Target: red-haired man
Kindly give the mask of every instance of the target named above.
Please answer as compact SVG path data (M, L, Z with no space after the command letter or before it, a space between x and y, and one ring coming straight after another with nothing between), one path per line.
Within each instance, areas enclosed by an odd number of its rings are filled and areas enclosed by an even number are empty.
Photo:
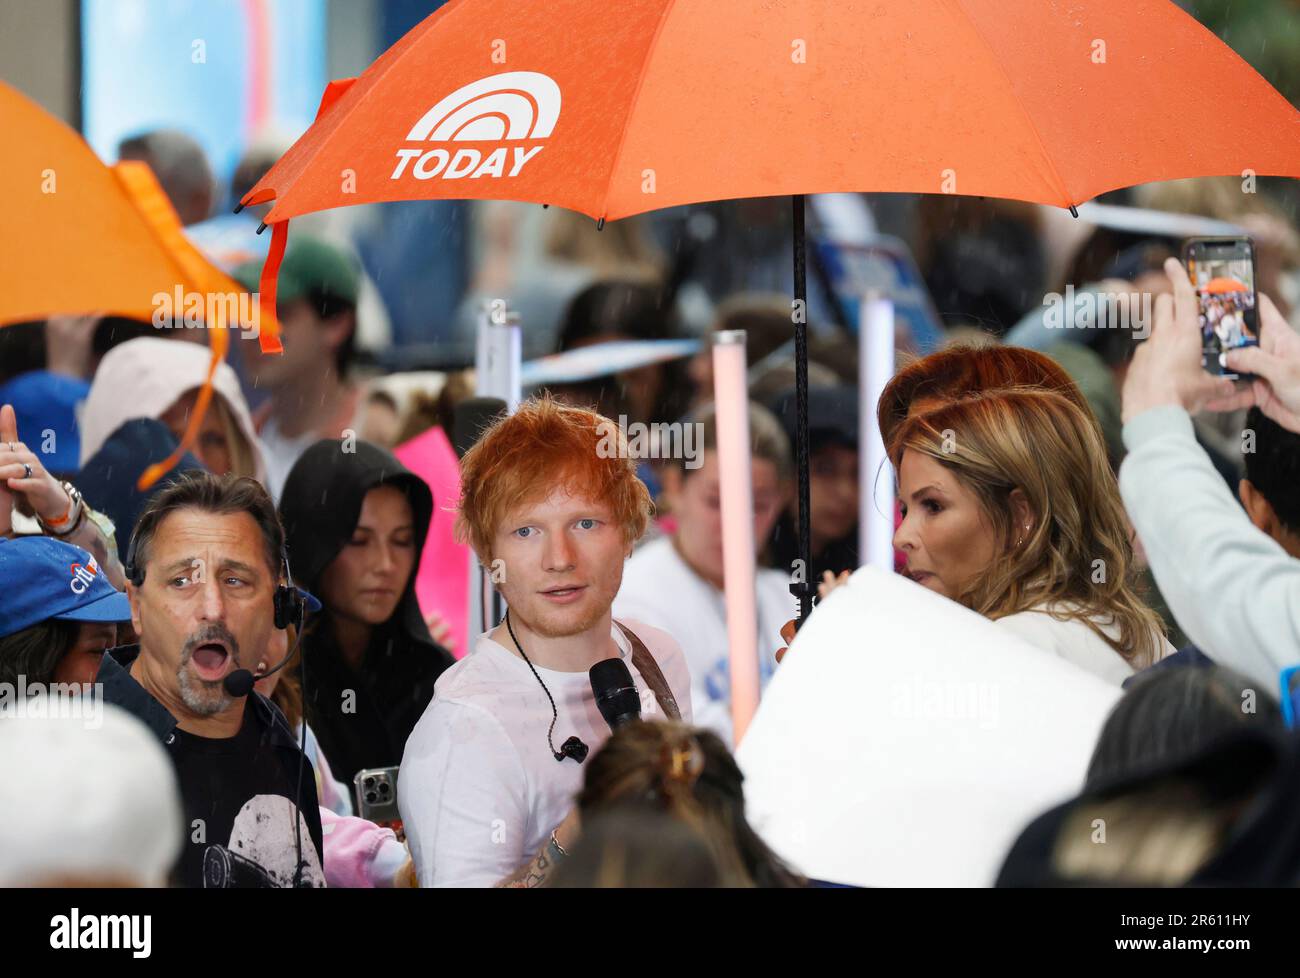
M603 659L622 658L640 694L642 718L679 716L690 723L690 679L682 651L668 634L640 623L614 621L610 606L622 582L623 564L648 523L653 506L615 423L593 412L538 398L491 427L463 459L459 528L491 575L509 607L504 621L478 638L470 654L438 678L434 698L406 744L399 777L399 805L420 882L424 886L540 885L578 834L572 799L582 785L585 753L599 748L610 733L593 696L588 670Z

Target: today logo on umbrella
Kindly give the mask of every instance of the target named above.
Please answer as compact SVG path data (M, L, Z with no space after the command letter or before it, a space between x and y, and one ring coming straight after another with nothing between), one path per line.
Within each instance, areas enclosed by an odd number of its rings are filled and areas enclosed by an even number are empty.
M538 141L551 136L561 108L560 88L552 78L539 72L516 71L489 76L464 85L440 100L417 121L406 136L406 142L512 142L520 145L500 146L489 151L468 146L452 150L445 148L404 147L396 150L396 165L389 179L398 180L407 174L417 180L516 176L527 162L544 148Z

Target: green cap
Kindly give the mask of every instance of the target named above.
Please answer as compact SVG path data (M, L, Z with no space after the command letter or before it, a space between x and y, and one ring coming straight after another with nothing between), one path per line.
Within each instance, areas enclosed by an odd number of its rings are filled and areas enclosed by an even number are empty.
M360 284L360 271L351 255L342 249L316 238L297 235L287 248L278 275L277 298L278 302L292 302L314 291L356 305ZM263 262L255 261L240 265L233 273L233 277L251 292L258 291Z

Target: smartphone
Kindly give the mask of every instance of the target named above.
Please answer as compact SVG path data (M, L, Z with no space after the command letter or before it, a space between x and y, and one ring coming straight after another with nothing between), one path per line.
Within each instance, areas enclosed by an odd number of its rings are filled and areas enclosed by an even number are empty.
M1251 375L1235 373L1226 364L1227 351L1259 344L1254 245L1249 237L1226 237L1222 238L1193 238L1184 243L1184 259L1188 274L1197 295L1203 366L1207 372L1233 379L1251 379Z
M364 769L354 776L354 788L358 816L381 825L392 826L401 820L397 802L398 767Z

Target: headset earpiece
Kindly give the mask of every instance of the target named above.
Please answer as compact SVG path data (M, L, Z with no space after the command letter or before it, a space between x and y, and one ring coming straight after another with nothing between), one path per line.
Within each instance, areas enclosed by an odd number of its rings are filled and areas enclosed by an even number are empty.
M279 629L285 629L291 625L301 627L304 610L303 600L297 589L291 586L279 585L276 590L274 597L274 625Z
M275 627L282 630L292 625L301 629L305 615L305 604L301 594L294 585L286 549L282 548L281 553L285 574L286 584L278 586L273 597Z
M144 571L136 566L136 541L133 533L129 544L124 569L126 579L137 588L141 587L145 578Z

